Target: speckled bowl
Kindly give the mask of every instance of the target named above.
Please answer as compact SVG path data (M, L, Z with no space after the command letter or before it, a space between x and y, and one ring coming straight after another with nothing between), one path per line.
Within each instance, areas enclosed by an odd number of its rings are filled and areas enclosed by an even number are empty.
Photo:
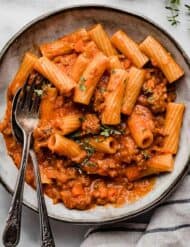
M105 207L99 206L87 211L71 210L65 208L63 204L59 204L53 205L52 200L46 197L46 200L49 216L55 219L75 223L91 223L95 224L108 223L130 218L139 215L152 208L163 200L176 186L182 179L188 168L188 163L190 151L190 83L188 83L190 76L190 61L184 52L172 37L166 33L163 29L159 27L146 18L143 18L135 14L125 12L121 10L107 7L97 6L87 6L85 7L75 7L67 9L63 9L53 13L48 14L34 20L17 33L7 44L2 51L0 55L0 118L2 119L5 111L6 101L6 92L8 85L18 68L24 53L29 50L37 54L37 44L47 41L53 40L80 27L87 27L97 23L102 23L108 32L112 33L120 28L127 32L133 39L139 42L150 34L156 37L172 54L185 71L185 75L177 85L177 101L186 103L186 108L180 142L180 147L175 162L175 167L173 172L169 174L159 176L156 182L154 189L144 197L136 202L131 204L126 204L119 208L115 208L111 206ZM2 182L9 192L13 193L17 175L17 170L13 163L12 159L8 156L2 135L0 135L0 175ZM37 210L36 192L30 186L26 185L24 195L24 204L33 209Z

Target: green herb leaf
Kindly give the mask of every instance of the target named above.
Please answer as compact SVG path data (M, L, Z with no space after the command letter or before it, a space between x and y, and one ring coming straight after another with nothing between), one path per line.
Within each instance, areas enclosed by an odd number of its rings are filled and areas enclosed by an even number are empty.
M42 96L43 94L43 90L41 89L35 89L34 91L37 95L38 96Z
M87 81L86 80L83 76L82 78L81 76L79 84L79 88L81 91L85 91L86 90L86 86L83 84Z
M183 5L187 8L188 14L190 14L190 5L187 4Z
M96 163L92 162L88 162L84 165L86 165L90 167L96 167L98 165Z
M153 95L147 98L148 103L152 104L153 103L155 99Z
M151 159L150 158L151 156L150 155L146 150L142 150L141 153L143 156L145 160Z
M152 90L153 89L148 88L144 88L143 91L145 95L148 95L153 93Z
M86 80L83 76L82 78L81 76L80 81L82 83L86 82Z
M170 11L170 13L171 15L167 17L168 21L170 22L172 26L176 26L176 25L181 22L178 20L179 14L180 11L178 7L180 4L180 0L170 0L166 2L168 2L168 4L165 8L169 11Z
M106 90L106 88L103 87L98 90L102 93L104 93Z
M79 119L81 122L81 123L85 121L85 117L83 116L84 117L79 117Z
M81 91L86 91L86 86L85 85L81 83L80 85L79 83L79 87Z
M74 132L74 133L69 135L69 137L74 139L80 137L81 137L81 131L76 131L78 132Z
M101 129L100 135L102 136L109 137L111 135L121 135L122 133L123 132L116 129L112 128L108 126L102 125L100 129Z

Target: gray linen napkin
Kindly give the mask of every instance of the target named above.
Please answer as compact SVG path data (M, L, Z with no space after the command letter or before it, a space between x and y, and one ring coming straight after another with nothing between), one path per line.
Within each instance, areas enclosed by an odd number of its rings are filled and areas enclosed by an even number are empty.
M154 212L148 224L134 223L124 223L116 226L118 227L96 228L90 229L86 235L81 247L149 247L186 247L190 246L190 171L180 186L175 193L157 208Z

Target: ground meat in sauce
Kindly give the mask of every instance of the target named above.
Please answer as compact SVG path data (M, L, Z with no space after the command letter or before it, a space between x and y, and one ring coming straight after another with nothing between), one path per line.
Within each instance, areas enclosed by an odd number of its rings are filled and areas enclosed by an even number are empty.
M100 128L100 121L96 115L94 114L87 114L84 117L83 121L82 119L82 127L81 127L83 132L86 133L97 134L99 132Z
M119 159L128 164L135 160L136 158L137 153L138 155L138 150L137 146L134 141L130 136L126 136L121 139L120 146L121 144L120 150L116 155Z
M143 85L142 89L142 93L140 95L138 99L138 103L139 103L150 108L151 109L153 113L158 113L163 112L167 109L166 108L168 102L167 91L167 81L166 79L160 71L156 69L151 69L151 70L147 72L146 79L146 80Z

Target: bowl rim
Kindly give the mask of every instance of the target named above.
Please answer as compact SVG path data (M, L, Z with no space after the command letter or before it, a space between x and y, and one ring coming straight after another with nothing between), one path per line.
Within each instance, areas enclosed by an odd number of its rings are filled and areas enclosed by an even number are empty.
M86 9L90 8L103 9L107 10L114 11L132 16L147 22L167 36L175 45L182 55L189 68L190 68L190 59L187 54L178 42L173 38L171 34L158 24L154 22L151 18L147 17L136 11L131 11L124 10L117 6L108 4L98 4L73 4L69 6L57 9L57 10L50 11L35 18L31 21L26 24L15 33L6 43L0 52L0 61L1 61L10 47L21 35L35 24L48 18L52 17L61 13L73 10L80 9ZM61 217L59 218L53 215L48 214L50 218L60 222L75 224L82 225L95 225L116 223L118 222L125 221L138 216L144 214L149 211L156 207L167 198L170 194L176 190L177 186L181 183L188 172L189 168L190 154L189 155L188 160L184 168L181 173L176 179L161 196L147 205L142 208L137 210L129 215L119 217L109 220L102 220L98 222L91 221L84 222L73 220L65 220ZM8 192L12 195L14 191L10 189L9 185L4 182L2 177L0 173L0 182L6 190ZM23 199L23 204L28 208L33 210L34 212L38 213L38 208L28 202Z

